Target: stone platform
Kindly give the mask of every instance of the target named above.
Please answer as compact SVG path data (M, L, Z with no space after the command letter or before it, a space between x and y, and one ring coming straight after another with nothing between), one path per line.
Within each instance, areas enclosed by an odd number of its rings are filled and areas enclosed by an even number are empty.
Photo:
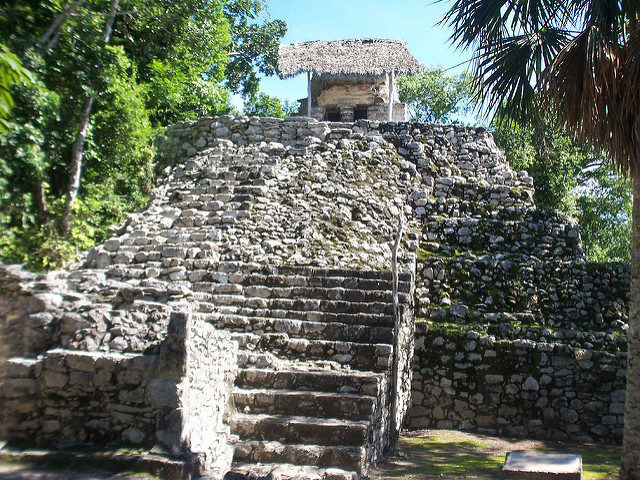
M533 452L520 451L508 452L506 458L502 471L504 478L510 478L544 480L581 480L582 476L582 456L573 454L545 454Z

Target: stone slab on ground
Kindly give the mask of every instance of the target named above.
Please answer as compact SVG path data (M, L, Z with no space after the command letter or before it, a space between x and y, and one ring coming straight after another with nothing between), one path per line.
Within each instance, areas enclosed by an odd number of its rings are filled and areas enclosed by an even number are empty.
M581 480L582 476L582 456L573 454L546 454L534 452L519 451L507 452L507 454L502 471L504 477L523 479L542 480Z

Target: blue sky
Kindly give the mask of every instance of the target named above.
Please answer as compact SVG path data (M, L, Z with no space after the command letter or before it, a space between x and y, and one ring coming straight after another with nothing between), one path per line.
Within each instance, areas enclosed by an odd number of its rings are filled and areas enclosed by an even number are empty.
M424 65L441 65L447 67L452 67L470 58L470 52L460 52L453 48L448 41L451 32L447 28L436 25L443 16L452 2L435 3L431 0L268 0L270 16L286 21L288 28L288 32L281 42L290 43L298 41L323 40L331 40L372 37L405 40L414 56ZM276 76L264 78L261 82L261 91L269 95L293 101L306 96L306 76L302 75L292 79L281 80ZM456 73L464 70L465 66L452 69L451 73Z

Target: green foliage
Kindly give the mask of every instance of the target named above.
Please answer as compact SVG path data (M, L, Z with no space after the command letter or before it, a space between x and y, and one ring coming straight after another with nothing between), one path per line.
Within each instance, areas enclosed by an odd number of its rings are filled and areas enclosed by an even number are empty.
M139 81L145 85L148 94L147 103L152 125L166 125L207 115L228 113L230 109L229 93L224 84L229 51L232 47L228 20L223 10L226 2L222 0L209 1L191 0L176 2L157 0L152 2L140 2L140 15L125 18L116 24L114 44L121 44L129 58L136 63Z
M538 207L556 210L576 218L579 224L587 259L591 261L630 261L631 215L631 188L629 182L611 173L600 154L584 144L574 141L554 120L548 119L543 123L524 126L513 122L503 121L494 125L494 137L498 146L505 151L509 164L516 170L527 170L533 178L536 190L534 199Z
M149 65L148 102L152 122L156 125L165 125L201 117L228 113L231 108L229 92L221 84L202 78L199 69L190 68L184 64L176 64L155 60Z
M0 43L0 133L7 133L9 129L9 123L8 123L14 103L11 91L13 84L33 81L32 73L23 67L18 57L13 54L6 45Z
M632 193L631 182L611 172L609 168L602 161L586 168L580 177L582 187L578 189L576 202L577 206L577 216L580 226L586 254L589 260L598 262L615 261L631 261L631 221Z
M5 232L12 227L27 229L37 223L36 210L33 206L32 195L38 180L46 182L49 171L60 168L56 160L61 154L61 147L65 142L60 133L61 128L59 112L60 98L56 93L49 90L40 80L36 79L32 84L19 86L13 90L17 105L14 111L15 125L8 134L0 136L0 207L0 230Z
M227 69L228 87L235 92L239 91L246 97L257 95L259 83L257 73L271 75L275 73L277 64L277 55L280 39L287 33L287 27L284 21L269 19L266 9L266 0L228 0L224 10L231 28L232 54ZM255 21L262 16L267 17L261 25Z
M278 41L287 30L283 22L268 18L264 0L121 0L108 46L104 41L104 28L111 1L20 0L0 3L0 34L6 46L0 44L0 77L2 93L0 101L15 100L15 124L7 135L0 136L0 261L25 262L33 269L50 269L64 264L81 251L104 239L113 224L122 221L127 212L144 206L153 184L153 140L168 123L231 112L230 91L257 92L257 73L274 73ZM63 239L56 232L68 186L71 147L77 134L81 109L87 97L94 99L83 155L82 177L69 238ZM29 70L21 69L18 57ZM31 83L21 83L26 77Z
M298 106L294 103L287 100L283 101L276 97L269 96L263 93L259 93L258 95L253 95L245 102L244 111L245 115L253 116L268 117L285 118L297 114L298 110Z
M408 105L412 121L436 123L449 123L454 115L467 113L471 105L472 85L470 77L465 74L454 76L447 75L441 67L431 67L421 74L413 76L402 76L398 77L400 100Z
M550 120L538 126L524 126L511 122L498 123L495 127L494 136L497 145L505 151L509 163L516 171L527 170L534 179L536 191L534 199L539 207L557 210L568 215L576 216L573 191L578 185L578 176L582 170L594 157L593 151L585 145L575 143L555 122Z

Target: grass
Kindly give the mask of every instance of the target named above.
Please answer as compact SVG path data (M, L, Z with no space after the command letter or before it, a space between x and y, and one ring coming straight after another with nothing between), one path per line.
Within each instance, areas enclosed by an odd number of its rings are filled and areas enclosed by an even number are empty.
M567 445L554 442L503 439L498 437L488 437L447 430L431 430L401 437L399 444L399 455L391 459L388 464L379 468L373 477L379 479L401 479L412 480L436 478L462 479L460 478L489 479L498 478L507 452L514 450L522 450L537 451L541 453L572 453L581 454L583 459L583 472L585 480L608 480L616 478L620 459L620 448L612 446L588 445L573 444Z
M504 461L504 457L478 454L478 450L482 450L486 445L479 441L461 440L453 441L443 436L431 436L429 437L410 437L401 439L402 447L409 455L421 460L418 465L408 466L398 472L400 476L418 475L453 476L467 475L471 472L482 474L489 474L499 469Z
M583 459L583 471L585 480L606 480L616 478L618 473L620 461L620 448L606 446L600 447L595 447L591 446L581 452Z

